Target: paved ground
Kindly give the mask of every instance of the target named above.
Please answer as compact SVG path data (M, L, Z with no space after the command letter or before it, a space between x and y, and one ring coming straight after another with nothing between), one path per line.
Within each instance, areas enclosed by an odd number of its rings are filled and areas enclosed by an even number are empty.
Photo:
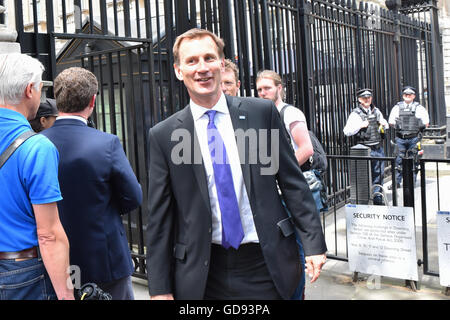
M366 275L359 275L357 283L352 281L353 273L348 270L348 263L336 260L329 259L326 263L319 279L313 284L307 283L306 288L306 299L309 300L450 300L450 296L445 295L437 277L425 276L419 273L419 280L420 287L415 292L409 288L405 286L405 281L397 279L383 277L377 278ZM140 279L134 278L133 283L135 299L140 300L148 300L149 296L146 281Z
M403 280L382 277L380 278L372 278L366 275L360 275L357 282L352 281L353 274L348 270L348 263L335 260L328 260L324 267L319 279L313 284L307 283L306 288L306 299L309 300L450 300L450 296L446 296L439 284L439 279L435 277L420 275L420 288L415 292L406 286ZM134 278L133 283L135 299L140 300L148 300L149 296L146 282L140 279Z
M329 259L325 265L318 281L312 284L306 283L306 299L311 300L450 300L450 296L444 295L444 289L440 286L438 277L423 275L423 268L419 266L419 276L418 289L414 291L405 286L405 280L383 277L376 277L360 274L357 281L353 283L353 273L349 271L348 262ZM429 164L427 168L426 198L427 207L425 220L427 223L429 240L428 244L431 270L438 270L437 257L436 228L436 210L450 211L450 198L447 193L450 188L450 166L446 164L439 164L439 176L436 175L435 165ZM345 256L346 242L345 210L343 208L335 212L329 212L325 219L325 231L328 247L333 251L336 247L338 251L331 253L340 256ZM423 260L422 239L422 215L421 196L419 184L419 178L415 192L415 207L416 239L418 258ZM139 300L149 299L146 280L134 279L135 298ZM385 186L387 200L392 204L392 192L387 189L389 181ZM402 188L398 193L398 205L402 206Z

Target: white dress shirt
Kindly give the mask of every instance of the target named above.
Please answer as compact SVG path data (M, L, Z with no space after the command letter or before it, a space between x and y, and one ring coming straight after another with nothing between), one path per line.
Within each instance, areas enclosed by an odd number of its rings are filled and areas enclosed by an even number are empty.
M211 110L217 110L214 122L224 142L231 169L234 187L237 198L243 230L245 235L241 243L259 242L247 193L243 178L240 160L233 127L225 96L223 93L218 102L214 107L210 109L202 107L190 100L190 108L194 121L195 128L199 143L207 178L210 203L212 214L212 243L218 244L222 244L222 233L221 214L214 177L213 167L210 153L208 145L207 128L209 117L205 112Z
M416 105L415 116L421 120L424 125L430 124L429 123L429 116L427 110L421 105L416 103ZM404 101L395 105L391 111L390 115L389 116L389 124L393 125L393 127L396 123L399 117L400 105L401 103L406 104ZM407 106L411 107L411 104ZM411 102L414 103L416 102Z
M66 119L73 119L78 120L86 124L87 126L87 120L84 118L80 116L58 116L55 121Z

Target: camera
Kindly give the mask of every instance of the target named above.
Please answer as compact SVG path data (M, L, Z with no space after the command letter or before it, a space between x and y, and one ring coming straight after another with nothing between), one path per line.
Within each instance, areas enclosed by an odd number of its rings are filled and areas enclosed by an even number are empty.
M78 291L78 295L81 301L82 300L112 300L112 296L108 293L105 292L101 289L94 283L85 283Z

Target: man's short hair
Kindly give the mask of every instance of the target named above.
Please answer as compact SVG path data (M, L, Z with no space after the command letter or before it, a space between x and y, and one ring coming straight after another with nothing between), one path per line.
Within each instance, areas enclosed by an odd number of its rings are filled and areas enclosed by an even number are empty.
M270 79L274 82L275 86L281 85L283 89L281 92L281 98L284 102L285 94L284 89L284 85L281 77L278 73L272 70L262 70L257 73L256 83L261 79L265 78Z
M88 106L91 99L98 91L98 84L97 79L93 73L85 69L77 67L74 67L63 70L54 80L54 92L57 106L59 111L66 113L73 113L82 111Z
M228 59L225 59L225 71L229 72L233 72L235 77L235 80L236 84L238 83L239 79L239 71L237 66L235 63Z
M24 93L27 86L32 82L37 90L42 80L42 75L45 69L40 61L25 54L17 53L10 53L8 54L0 54L0 104L3 105L9 104L14 105L18 105L24 97Z
M224 58L224 47L225 45L223 40L213 33L208 30L196 28L193 28L178 36L175 41L173 48L174 63L178 66L180 62L179 59L180 58L179 51L180 46L182 41L186 39L192 40L193 39L199 39L207 36L211 37L216 44L220 58Z

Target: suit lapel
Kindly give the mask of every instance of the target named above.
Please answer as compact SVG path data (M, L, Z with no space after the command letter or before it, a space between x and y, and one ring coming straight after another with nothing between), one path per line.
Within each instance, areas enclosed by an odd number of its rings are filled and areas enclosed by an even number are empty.
M198 138L196 134L194 122L190 108L188 104L184 109L178 116L178 120L180 123L179 128L183 128L187 130L192 138L191 141L191 150L194 150L191 153L191 159L192 167L196 181L197 181L202 197L205 202L205 204L211 214L211 209L207 181L206 172L203 161L202 157L199 143Z
M247 110L241 109L241 100L234 98L230 96L226 96L227 104L229 109L234 131L240 129L245 133L248 129L248 115ZM249 157L249 147L248 140L244 145L244 151L240 150L239 141L236 140L238 147L241 166L244 180L247 191L248 196L250 197L251 191L251 183Z

